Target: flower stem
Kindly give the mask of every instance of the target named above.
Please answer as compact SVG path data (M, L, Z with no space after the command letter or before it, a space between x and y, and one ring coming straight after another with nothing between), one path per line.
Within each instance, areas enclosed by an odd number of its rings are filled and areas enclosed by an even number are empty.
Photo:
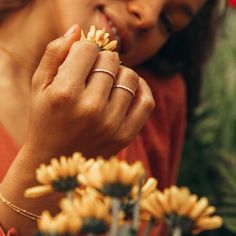
M137 199L134 207L133 218L133 228L132 228L134 232L138 232L139 223L140 213L140 206L141 194L141 190L144 180L145 176L142 176L139 181L139 187L137 195Z
M118 232L118 219L120 207L120 200L116 198L112 198L112 223L110 235L112 236L116 236Z
M66 194L68 199L71 201L73 200L73 192L72 191L68 191Z
M172 231L172 236L182 236L182 231L180 227L175 227Z
M153 219L150 219L144 231L144 232L143 236L149 236L154 225L155 224Z

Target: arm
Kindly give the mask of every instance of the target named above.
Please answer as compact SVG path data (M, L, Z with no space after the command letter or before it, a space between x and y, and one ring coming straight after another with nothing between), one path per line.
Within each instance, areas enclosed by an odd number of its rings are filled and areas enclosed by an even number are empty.
M96 46L88 41L78 42L79 34L78 28L73 35L59 38L49 44L40 64L32 79L32 102L28 134L24 145L10 168L1 185L0 190L4 197L14 204L38 215L44 209L48 209L54 214L57 210L54 203L59 196L47 197L35 200L25 200L22 194L26 188L35 185L35 170L41 162L48 163L52 157L58 157L64 154L68 155L76 151L80 151L87 157L100 155L109 156L116 153L129 143L139 131L153 109L154 103L150 90L144 81L132 70L119 65L119 59L116 53L108 51L98 52ZM4 229L8 229L14 225L18 228L21 235L31 235L31 231L37 225L13 211L1 202L0 207L0 221ZM108 74L92 73L93 68L101 68L111 70L117 77L117 83L122 84L137 92L135 102L129 93L121 89L112 89L113 81Z

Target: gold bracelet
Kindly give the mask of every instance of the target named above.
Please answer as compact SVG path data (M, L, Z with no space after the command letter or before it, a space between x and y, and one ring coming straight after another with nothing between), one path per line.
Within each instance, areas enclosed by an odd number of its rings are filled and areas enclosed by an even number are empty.
M31 220L37 221L41 219L41 217L40 216L27 211L23 209L16 206L9 201L4 198L0 192L0 197L1 201L5 204L10 208L19 214Z

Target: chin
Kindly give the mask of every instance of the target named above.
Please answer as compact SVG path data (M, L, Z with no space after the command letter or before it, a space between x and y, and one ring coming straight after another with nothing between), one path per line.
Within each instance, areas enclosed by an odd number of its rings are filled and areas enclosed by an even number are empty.
M139 65L143 63L141 62L144 62L144 60L140 60L140 58L136 56L137 57L130 57L126 55L121 55L120 57L123 65L129 67L134 67Z

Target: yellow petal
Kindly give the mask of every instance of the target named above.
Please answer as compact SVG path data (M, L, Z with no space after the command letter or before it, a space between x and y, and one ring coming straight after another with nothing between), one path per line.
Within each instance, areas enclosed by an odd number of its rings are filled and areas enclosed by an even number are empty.
M161 206L160 206L154 202L155 200L148 199L150 200L145 199L143 200L141 200L140 205L142 209L147 211L154 217L160 219L162 219L164 212Z
M202 198L197 202L189 213L188 216L192 219L194 220L195 219L199 217L204 211L207 208L208 204L208 199L204 197Z
M184 205L179 209L178 213L180 216L187 215L188 215L188 214L194 206L196 204L197 200L197 195L191 195Z
M180 187L179 190L179 205L177 210L176 211L177 215L178 214L180 209L183 209L181 208L185 205L189 198L191 194L190 193L189 189L186 187Z
M176 212L179 206L179 191L177 187L175 186L171 186L170 189L169 197L169 201L170 207L172 212Z
M164 211L164 212L168 214L171 213L171 209L168 201L168 195L166 194L161 193L160 191L156 191L155 193L160 205Z
M81 31L81 36L80 40L87 40L87 38L86 38L84 33L82 29Z
M141 177L144 176L145 172L143 165L140 161L138 161L134 163L131 167L129 171L129 173L126 173L130 176L131 182L129 183L133 185L139 183Z
M80 172L82 173L86 173L88 170L89 172L89 170L95 162L95 160L91 158L92 159L90 159L87 161L82 165L81 165L78 167Z
M51 166L52 166L57 170L58 170L60 166L59 161L55 158L51 159L51 163L50 161Z
M61 214L57 216L56 215L55 221L57 225L57 227L56 232L62 234L66 232L67 230L67 219L65 215Z
M214 206L209 206L204 210L203 215L202 213L200 217L204 217L209 216L215 213L216 209Z
M58 178L58 174L55 169L51 166L47 166L47 174L51 181L51 182L57 179Z
M104 46L109 43L109 33L105 33L102 43L102 46Z
M78 163L72 160L74 159L71 158L69 159L68 160L68 176L71 176L72 177L78 174L77 168L78 170L77 165Z
M70 218L68 223L69 225L69 230L70 228L69 232L71 232L73 234L78 233L80 229L82 224L81 220L77 217L72 217L74 218Z
M25 190L24 195L27 198L35 198L50 194L51 193L53 192L53 189L51 185L41 185L43 186L38 186L30 188Z
M36 169L36 177L37 181L41 183L42 184L50 184L51 182L50 176L49 176L47 172L47 168L46 165L43 164L42 163L38 169Z
M118 41L114 40L110 42L102 48L105 50L109 50L112 51L116 49L117 43L117 42Z
M145 198L146 197L154 191L156 190L157 184L157 180L154 178L149 178L145 184L143 186L141 190L142 196L142 198Z
M93 38L95 38L96 30L96 28L93 24L90 28L89 32Z
M73 214L76 210L74 206L74 203L75 199L73 202L69 199L65 198L66 199L62 199L60 202L60 205L61 209L67 213L72 214Z
M60 160L59 164L60 162L60 167L58 172L60 176L64 177L68 176L68 171L69 173L68 168L68 164L67 157L63 156L61 156Z
M101 173L104 177L103 180L104 178L104 183L117 183L118 179L118 170L119 166L117 164L113 164L109 162L105 162L102 166L101 169Z
M123 183L125 185L129 185L133 184L132 181L132 175L131 177L129 170L130 172L130 167L126 162L122 161L121 161L119 165L119 173L117 175L118 182Z
M222 226L223 225L223 221L221 217L217 216L212 216L214 217L209 217L201 218L196 222L196 226L201 229L203 230L207 230L216 229Z
M96 41L103 41L104 36L106 32L105 28L101 29L103 30L97 30L96 33L95 37Z
M103 175L103 172L102 174L101 170L103 163L97 162L95 162L89 171L89 173L84 177L86 177L89 184L90 185L98 189L101 189L103 187L104 181L104 179L108 176Z
M41 215L41 220L38 221L38 226L39 230L43 232L47 231L47 230L49 226L50 221L51 223L52 218L49 212L48 211L44 211Z
M96 29L94 25L93 24L90 28L90 29L87 35L87 40L94 42L96 41Z

